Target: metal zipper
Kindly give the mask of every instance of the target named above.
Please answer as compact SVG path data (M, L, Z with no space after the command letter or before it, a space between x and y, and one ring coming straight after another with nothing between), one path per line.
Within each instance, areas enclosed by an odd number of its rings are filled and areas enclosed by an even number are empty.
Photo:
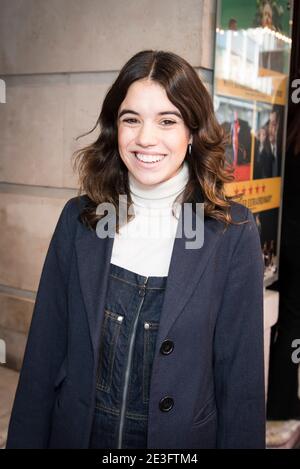
M122 448L122 442L123 430L125 418L126 405L128 388L132 358L134 341L135 337L139 314L143 304L145 296L145 287L148 280L146 276L143 287L140 287L144 289L143 293L143 297L138 310L136 317L130 342L128 357L127 365L125 373L125 379L122 399L122 403L120 415L120 419L118 439L118 444L117 448L120 449Z

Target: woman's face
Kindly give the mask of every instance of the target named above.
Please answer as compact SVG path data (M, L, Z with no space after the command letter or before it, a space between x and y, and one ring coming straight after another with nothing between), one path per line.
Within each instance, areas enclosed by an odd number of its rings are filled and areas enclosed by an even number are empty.
M272 26L272 8L270 4L268 3L266 3L263 8L262 17L262 26L266 27L268 26Z
M259 133L259 140L261 144L264 144L266 140L266 130L264 128L260 128Z
M174 106L168 98L164 88L156 82L143 79L135 82L129 87L127 94L120 106L118 114L118 143L119 153L128 170L140 183L148 185L158 184L171 178L177 174L182 164L186 154L188 144L192 142L189 130L185 124L179 109Z

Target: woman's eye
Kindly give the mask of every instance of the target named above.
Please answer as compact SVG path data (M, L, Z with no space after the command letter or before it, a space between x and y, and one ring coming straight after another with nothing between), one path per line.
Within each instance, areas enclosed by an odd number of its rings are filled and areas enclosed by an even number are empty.
M170 125L175 124L175 122L170 120L165 120L161 122L167 122L168 124L166 125Z
M127 118L129 119L124 119L123 122L133 123L130 121L136 121L136 119L132 118Z

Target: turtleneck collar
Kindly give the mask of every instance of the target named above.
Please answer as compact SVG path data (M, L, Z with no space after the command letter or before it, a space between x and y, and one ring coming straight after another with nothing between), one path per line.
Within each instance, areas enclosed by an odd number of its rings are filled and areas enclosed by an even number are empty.
M138 206L156 208L171 206L177 196L184 190L189 178L189 167L187 162L185 159L178 173L174 176L166 181L149 186L141 183L134 177L132 173L128 172L130 190L133 203Z

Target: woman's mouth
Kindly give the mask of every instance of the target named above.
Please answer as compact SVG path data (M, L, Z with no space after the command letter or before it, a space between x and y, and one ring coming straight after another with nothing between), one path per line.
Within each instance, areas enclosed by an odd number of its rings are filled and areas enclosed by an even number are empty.
M149 167L158 165L167 155L162 154L160 155L152 155L140 153L134 153L134 155L138 162L143 166L149 166Z

